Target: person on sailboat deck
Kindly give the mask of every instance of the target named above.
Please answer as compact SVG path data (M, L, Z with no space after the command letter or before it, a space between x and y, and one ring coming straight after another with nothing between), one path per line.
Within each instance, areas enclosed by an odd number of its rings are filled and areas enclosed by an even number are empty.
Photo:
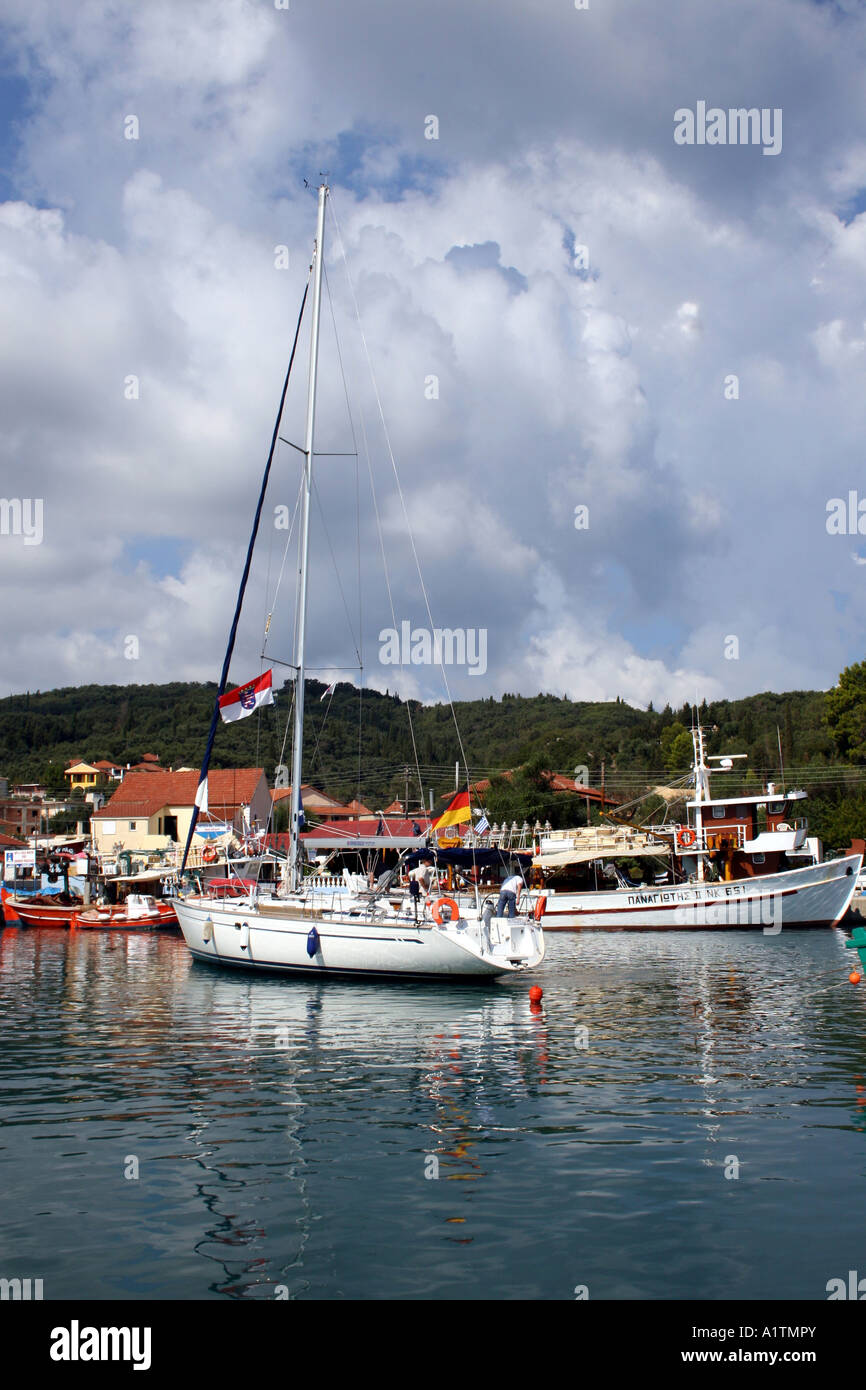
M496 911L496 917L516 917L518 913L518 906L519 898L523 888L523 881L519 873L514 873L502 883Z
M433 873L432 860L422 860L409 874L409 890L416 919L419 900L423 891L425 896L429 892L433 879Z
M425 894L429 891L433 881L433 871L432 860L424 859L409 873L410 889L414 896L419 896L422 888Z

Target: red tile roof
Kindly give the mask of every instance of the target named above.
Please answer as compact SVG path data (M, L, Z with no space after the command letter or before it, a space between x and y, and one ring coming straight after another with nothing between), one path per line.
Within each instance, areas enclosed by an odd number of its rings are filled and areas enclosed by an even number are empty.
M302 784L302 796L305 809L309 815L352 818L375 815L372 811L356 799L344 805L310 784ZM270 794L275 805L291 796L291 787L276 788Z
M339 812L343 809L340 803L311 784L302 783L300 789L306 806L308 799L311 803L313 799L321 803L321 809L333 809ZM275 802L290 798L292 790L291 785L277 788L271 792L271 799ZM319 807L312 808L318 811Z
M431 823L428 816L411 817L407 819L390 817L379 818L374 815L347 822L341 819L325 821L305 832L301 831L301 839L306 834L318 837L333 834L336 839L347 837L364 837L382 834L399 838L413 836L412 824L417 824L422 834L427 835ZM382 832L378 828L381 822L383 826Z
M192 807L199 779L199 771L171 772L161 769L149 771L135 769L128 772L108 802L91 819L112 819L118 817L151 816L167 805ZM210 814L223 819L243 805L249 804L264 778L264 770L260 768L212 769L208 775L208 801Z
M555 793L559 792L574 794L578 794L585 799L596 801L601 801L602 793L600 789L587 786L577 786L574 779L563 774L545 772L540 775L548 779L549 789ZM491 779L485 778L472 785L471 790L473 794L480 796L490 788ZM605 802L611 805L620 804L621 798L605 790L604 797ZM514 774L514 770L508 770L501 774L506 780L511 781Z

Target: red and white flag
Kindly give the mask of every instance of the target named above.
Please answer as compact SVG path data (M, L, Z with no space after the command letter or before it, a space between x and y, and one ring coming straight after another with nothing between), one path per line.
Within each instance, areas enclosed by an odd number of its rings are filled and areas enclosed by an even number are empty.
M262 706L273 704L272 679L272 670L268 670L264 674L242 686L225 693L219 697L220 716L224 722L232 722L246 717Z

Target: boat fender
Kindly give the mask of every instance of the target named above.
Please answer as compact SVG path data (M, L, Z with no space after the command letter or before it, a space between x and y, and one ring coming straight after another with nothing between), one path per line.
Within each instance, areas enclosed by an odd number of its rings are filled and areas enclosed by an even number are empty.
M453 899L446 897L440 897L433 906L432 913L433 917L438 926L443 926L443 919L441 909L446 906L450 909L450 917L446 919L446 923L456 923L459 918L459 911L458 904Z
M313 925L307 937L306 946L307 954L311 959L319 952L320 946L320 940L317 928Z
M546 895L542 895L537 900L534 907L534 916L537 921L541 920L545 912L547 899Z
M213 923L209 916L204 922L202 934L203 940L206 944L212 940L213 936Z
M680 847L692 847L696 842L696 835L694 831L687 827L682 827L677 834L677 841Z

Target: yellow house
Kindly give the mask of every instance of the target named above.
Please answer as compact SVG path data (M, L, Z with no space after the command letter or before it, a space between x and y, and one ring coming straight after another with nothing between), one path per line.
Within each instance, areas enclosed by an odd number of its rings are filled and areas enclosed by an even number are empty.
M69 781L69 791L79 788L92 790L100 779L100 772L96 767L82 762L72 764L63 774Z
M110 855L115 845L138 852L167 848L172 843L184 843L188 834L199 776L196 770L174 771L132 771L127 774L109 801L91 817L91 833L94 849ZM214 822L229 824L237 836L267 826L270 807L270 794L263 768L211 770L208 777L208 814L200 818L201 827Z

